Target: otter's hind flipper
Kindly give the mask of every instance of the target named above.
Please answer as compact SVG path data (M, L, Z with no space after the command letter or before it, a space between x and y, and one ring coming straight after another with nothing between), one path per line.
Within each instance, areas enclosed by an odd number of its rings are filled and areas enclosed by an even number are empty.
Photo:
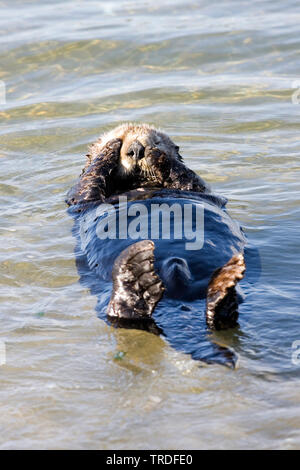
M235 286L243 277L245 270L244 256L240 253L232 257L227 264L215 271L212 276L208 286L206 304L206 320L209 327L218 330L236 326L238 317L238 301Z
M163 295L164 289L163 284L154 269L154 243L150 240L143 240L130 246L124 250L115 261L112 274L113 278L113 292L108 306L107 315L111 318L119 318L131 320L144 319L149 319L156 305Z

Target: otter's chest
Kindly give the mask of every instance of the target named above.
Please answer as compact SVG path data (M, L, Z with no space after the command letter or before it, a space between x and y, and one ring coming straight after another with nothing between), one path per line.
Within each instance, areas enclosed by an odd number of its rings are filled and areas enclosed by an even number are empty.
M79 217L77 226L80 237L80 244L82 252L87 256L89 266L101 279L110 280L113 264L118 255L130 245L141 239L152 239L155 243L155 258L158 272L167 258L178 257L185 259L189 267L192 277L195 281L208 278L215 269L223 265L236 253L242 251L246 241L243 233L238 223L233 220L224 209L215 204L205 196L194 198L157 197L141 201L127 201L126 197L120 198L120 204L102 204L86 211Z

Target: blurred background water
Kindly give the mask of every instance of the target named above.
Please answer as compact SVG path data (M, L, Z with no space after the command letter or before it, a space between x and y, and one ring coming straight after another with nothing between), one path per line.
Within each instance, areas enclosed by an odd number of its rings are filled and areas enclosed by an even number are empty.
M100 449L253 448L300 448L300 355L292 360L293 342L300 340L299 315L299 131L300 127L299 2L285 1L222 2L165 0L161 2L116 0L112 1L31 1L1 0L0 5L0 90L0 138L1 262L0 266L1 346L6 348L6 363L0 367L0 448L96 448ZM173 349L162 339L145 332L112 329L95 315L96 298L78 282L71 231L72 221L65 211L64 196L84 164L87 147L99 134L124 121L148 122L162 128L179 146L187 164L210 182L214 190L228 197L230 214L243 225L251 242L259 248L262 261L262 275L259 283L250 291L241 309L240 330L217 335L219 341L234 347L240 357L239 368L233 371L221 366L200 364Z

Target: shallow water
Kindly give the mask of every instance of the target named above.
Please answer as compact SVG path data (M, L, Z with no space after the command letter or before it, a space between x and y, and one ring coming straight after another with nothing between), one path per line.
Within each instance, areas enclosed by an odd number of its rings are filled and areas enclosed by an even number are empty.
M300 10L298 2L259 1L240 7L238 2L200 2L167 0L154 6L151 2L109 1L70 1L2 1L0 20L0 77L1 103L6 89L6 102L0 105L0 130L1 266L1 325L0 362L4 362L4 344L6 351L6 364L0 367L0 448L139 448L270 448L294 449L300 447L300 359L292 348L293 342L300 340L299 295L299 146L300 112L299 28ZM232 217L241 222L251 242L258 247L262 262L262 278L249 292L241 309L239 329L216 334L216 340L235 349L240 358L237 370L200 364L174 349L161 338L142 331L112 329L95 315L96 298L80 284L75 262L72 221L65 211L64 196L83 166L87 147L98 135L124 121L148 122L165 130L180 147L187 164L208 181L215 191L229 198L228 208Z

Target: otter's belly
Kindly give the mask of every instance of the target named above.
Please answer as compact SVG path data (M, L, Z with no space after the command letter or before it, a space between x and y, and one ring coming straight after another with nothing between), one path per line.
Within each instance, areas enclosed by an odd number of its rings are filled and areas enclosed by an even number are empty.
M141 201L133 201L126 203L125 198L120 205L108 205L102 204L87 211L79 217L78 226L80 234L81 250L87 257L89 266L101 279L110 280L113 264L118 255L128 246L141 239L152 239L155 244L155 260L157 271L161 272L164 261L172 257L183 258L187 262L191 275L191 282L195 283L200 281L207 282L215 269L223 265L236 253L242 251L246 241L243 233L238 223L232 220L224 209L216 205L206 197L191 198L157 197Z

